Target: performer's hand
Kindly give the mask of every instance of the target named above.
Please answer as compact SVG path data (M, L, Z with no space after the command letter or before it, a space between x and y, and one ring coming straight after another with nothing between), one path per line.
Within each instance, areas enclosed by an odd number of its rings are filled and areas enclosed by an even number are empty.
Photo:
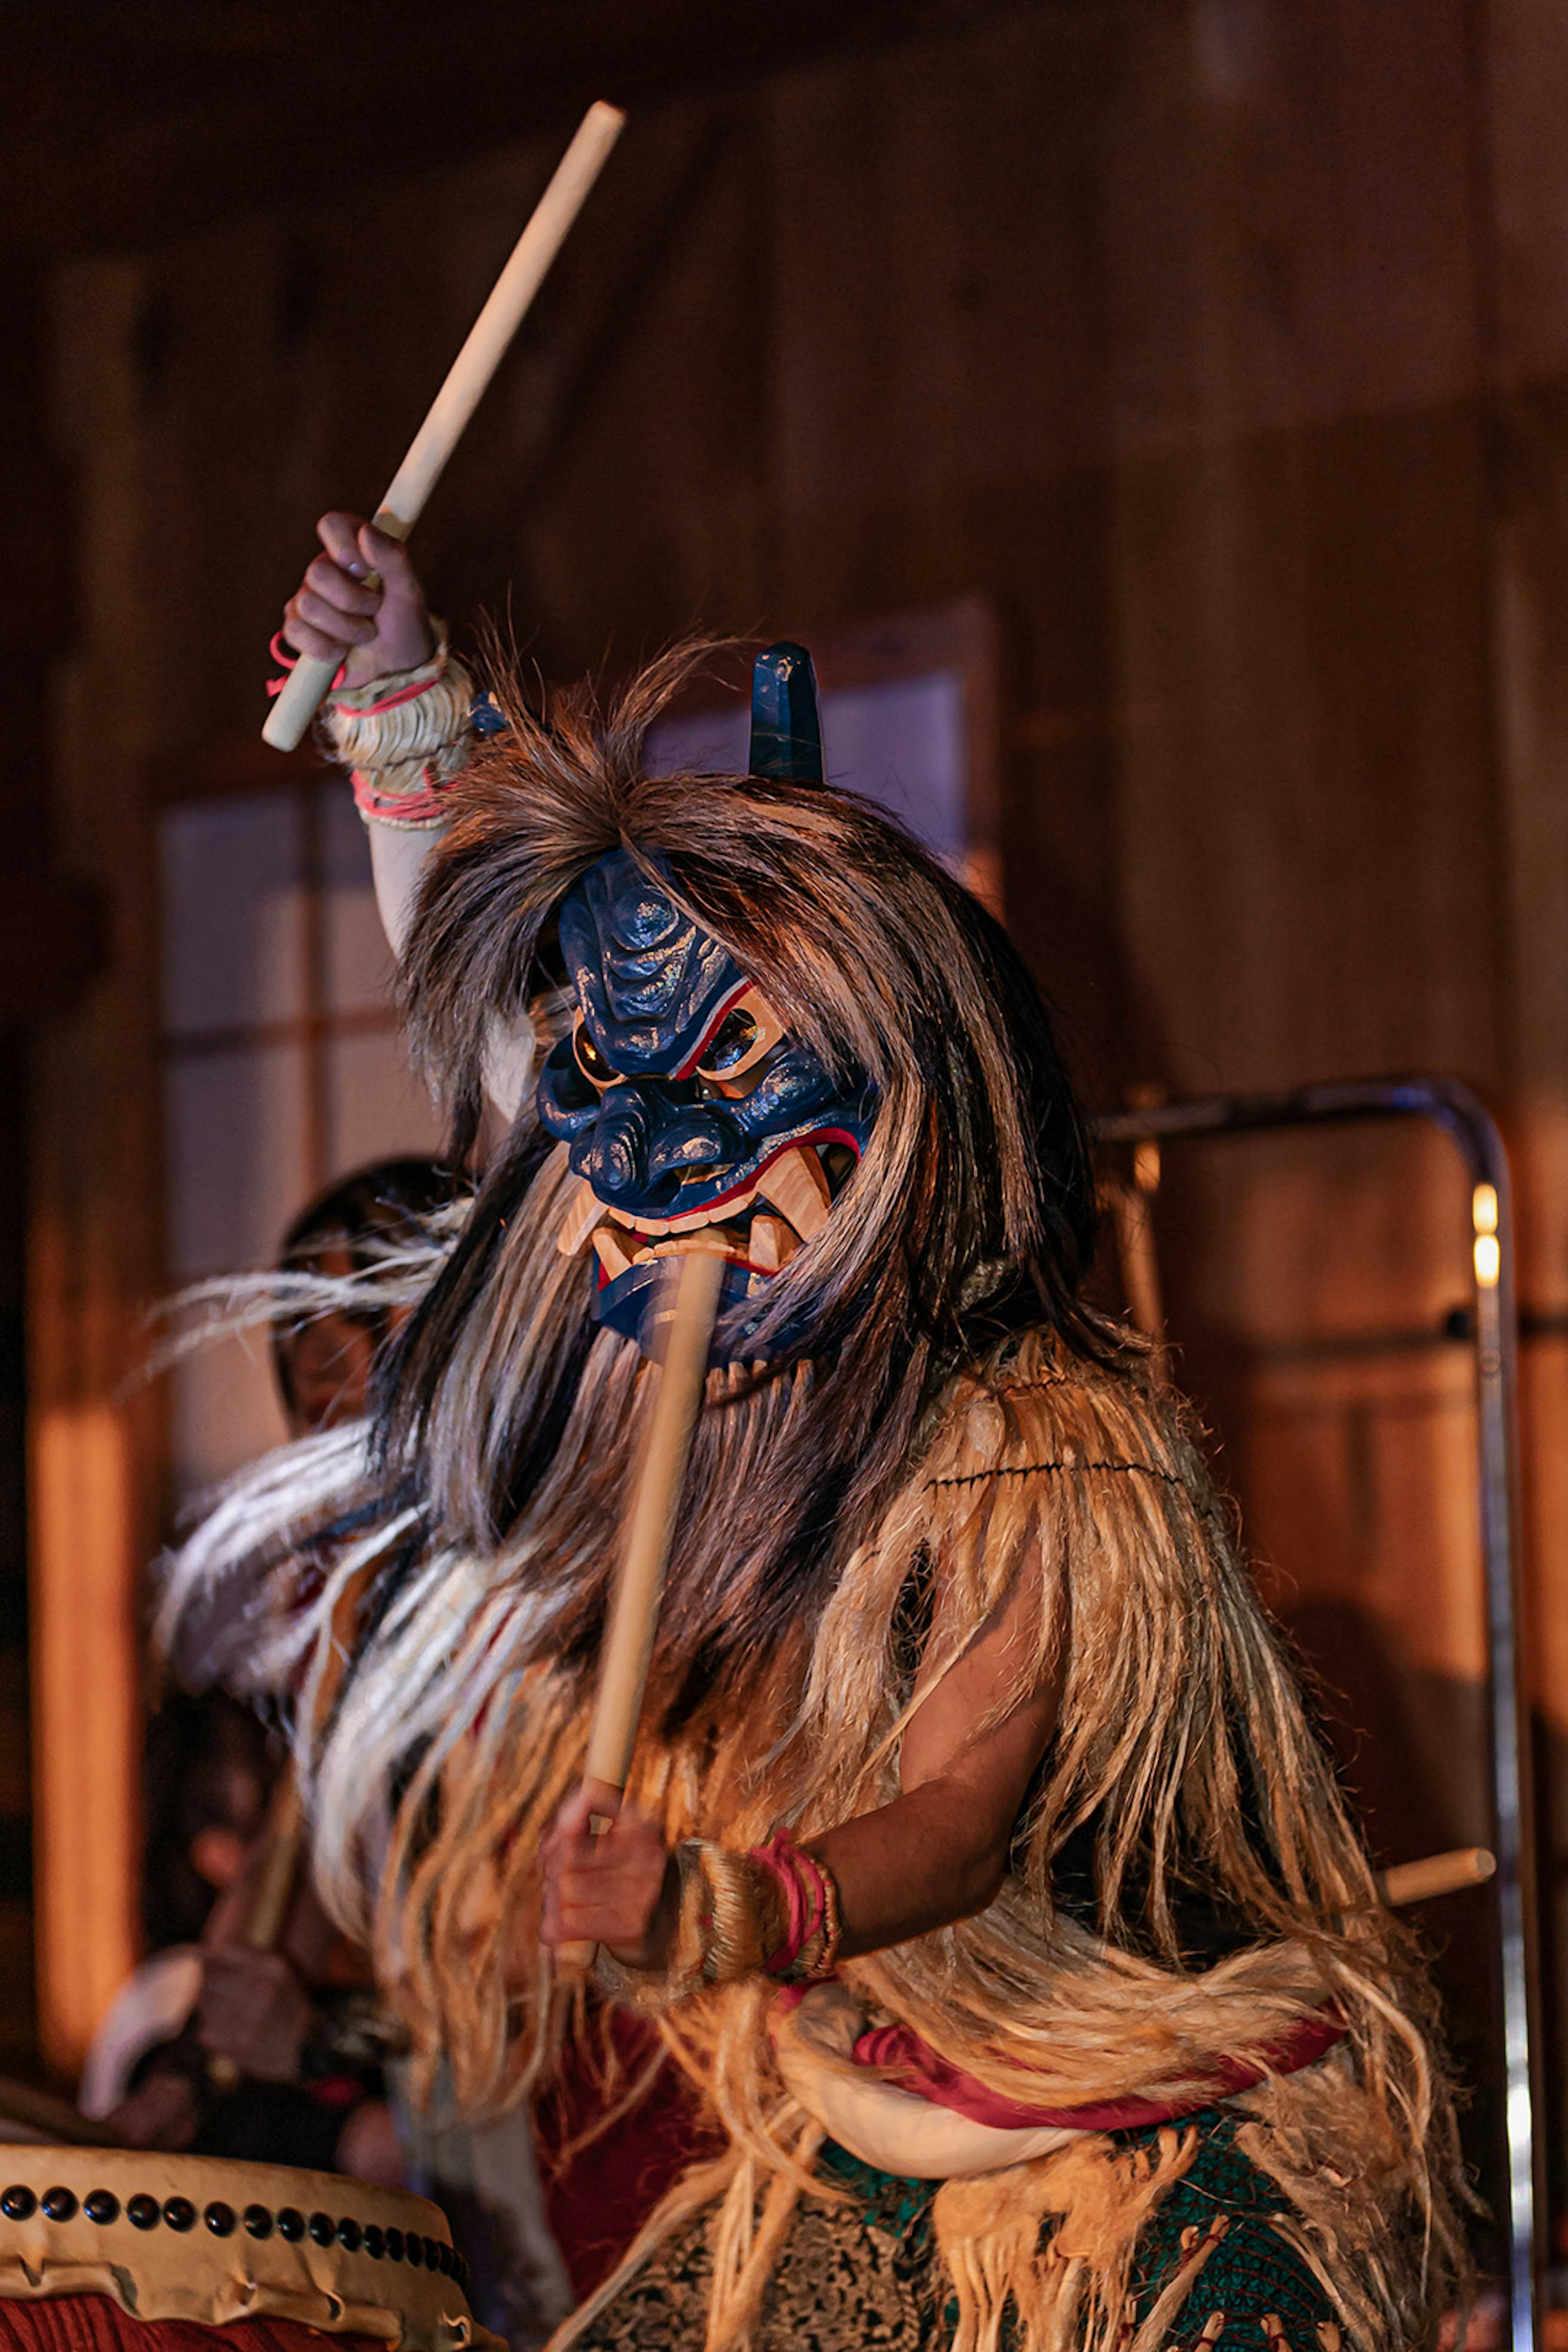
M391 2189L403 2189L408 2185L399 2137L391 2108L384 2099L367 2098L352 2111L340 2136L334 2156L333 2169L364 2182Z
M436 643L419 583L405 547L356 515L334 511L321 518L317 529L325 551L309 565L300 587L286 606L281 635L299 653L345 664L344 686L361 687L382 676L417 667L429 658Z
M233 1946L210 1948L204 1955L203 1983L196 2011L197 2040L204 2050L229 2058L247 2076L277 2083L298 2080L303 2050L315 2015L310 1997L290 1962L279 1952L258 1952Z
M548 1946L582 1941L603 1945L626 1966L658 1969L668 1963L679 1906L679 1881L674 1862L657 1830L625 1805L616 1791L585 1780L562 1807L543 1844L544 1895L540 1933ZM589 1832L590 1818L609 1819L612 1826L597 1837Z
M187 2148L197 2135L201 2118L195 2091L185 2074L171 2067L157 2066L105 2118L111 2134L128 2147L176 2152Z

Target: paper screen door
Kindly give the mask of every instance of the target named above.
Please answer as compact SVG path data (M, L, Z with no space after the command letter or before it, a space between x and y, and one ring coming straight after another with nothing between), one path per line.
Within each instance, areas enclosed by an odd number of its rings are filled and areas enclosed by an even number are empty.
M165 1252L171 1286L274 1263L282 1234L300 1208L330 1181L376 1159L436 1150L439 1126L426 1091L412 1076L389 1000L391 967L375 911L366 836L342 778L324 772L280 788L168 805L159 820ZM206 1347L171 1375L171 1475L176 1501L237 1467L283 1435L264 1334Z

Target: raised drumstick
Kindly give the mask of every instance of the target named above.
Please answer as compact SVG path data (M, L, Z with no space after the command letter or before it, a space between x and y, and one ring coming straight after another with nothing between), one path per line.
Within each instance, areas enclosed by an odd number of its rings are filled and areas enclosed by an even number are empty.
M499 278L374 517L376 529L399 541L406 539L623 129L625 114L602 100L591 106ZM302 655L273 705L262 732L264 741L281 751L292 751L300 742L336 676L337 663Z
M718 1311L724 1261L718 1250L699 1247L680 1255L673 1308L635 1488L624 1528L621 1559L608 1621L584 1778L621 1792L627 1780L647 1684L662 1589ZM582 1972L593 1964L594 1946L574 1942L556 1948L560 1968Z

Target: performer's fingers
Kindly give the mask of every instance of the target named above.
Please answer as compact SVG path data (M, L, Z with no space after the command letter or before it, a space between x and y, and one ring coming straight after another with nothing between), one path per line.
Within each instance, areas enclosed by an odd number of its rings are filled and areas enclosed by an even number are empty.
M325 555L315 558L308 567L304 578L305 588L321 595L327 604L346 614L374 615L383 601L381 589L353 579L338 562Z
M561 1902L558 1931L552 1940L562 1942L588 1942L635 1947L645 1934L647 1922L628 1914L626 1905L600 1898Z
M291 600L286 609L280 634L284 641L299 654L336 663L341 661L346 648L342 638L313 626L300 616L296 609L296 600Z
M359 532L367 527L363 518L351 512L335 510L321 517L317 526L318 535L330 556L346 571L359 577L374 566L365 561L359 547Z
M633 1826L640 1823L640 1817L626 1801L624 1792L610 1783L590 1777L584 1779L582 1787L588 1801L591 1819L616 1825Z
M374 619L342 611L311 588L302 587L292 601L294 608L301 619L321 631L335 635L342 645L366 643L378 633Z
M356 551L359 565L379 572L390 587L395 585L417 593L418 585L410 557L403 542L377 530L373 523L364 523L357 534Z
M590 1822L595 1819L616 1821L620 1810L620 1800L616 1792L606 1784L584 1780L566 1797L556 1814L552 1835L564 1841L584 1841L588 1838Z

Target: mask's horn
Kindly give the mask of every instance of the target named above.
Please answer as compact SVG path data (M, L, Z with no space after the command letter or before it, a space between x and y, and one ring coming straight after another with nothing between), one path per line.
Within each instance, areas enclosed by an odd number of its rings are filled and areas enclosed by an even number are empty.
M758 778L822 784L824 776L816 680L811 656L803 646L781 640L757 657L753 671L749 772Z

